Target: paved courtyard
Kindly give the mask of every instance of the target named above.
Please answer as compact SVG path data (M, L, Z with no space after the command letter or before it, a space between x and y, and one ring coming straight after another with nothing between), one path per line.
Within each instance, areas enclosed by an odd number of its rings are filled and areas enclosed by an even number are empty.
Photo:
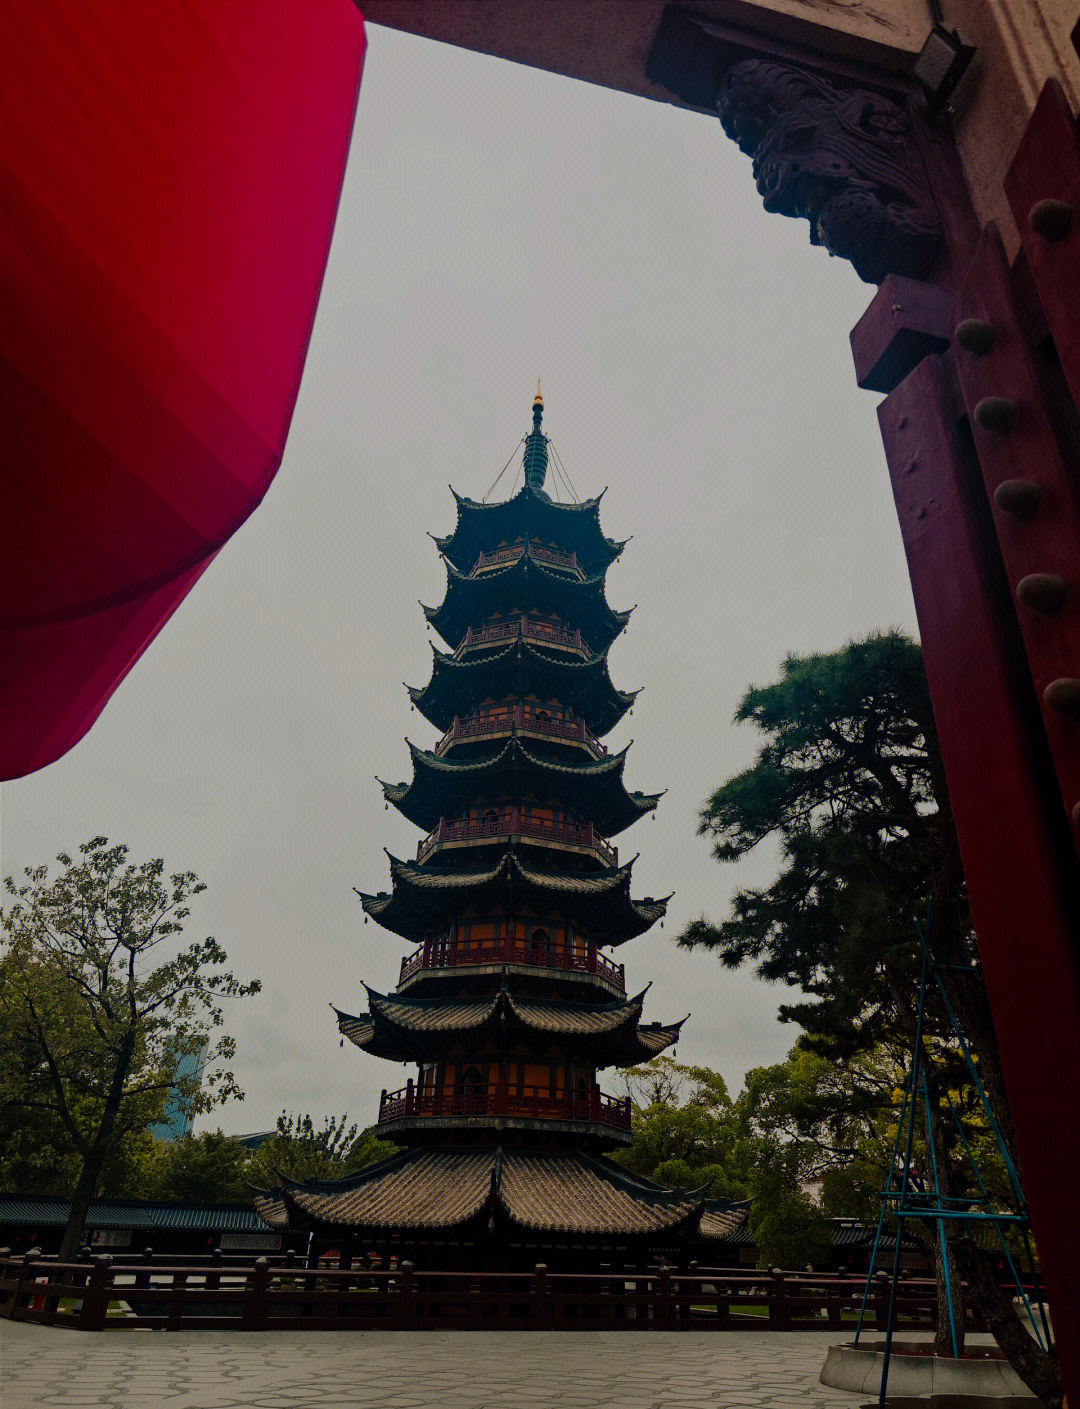
M863 1398L822 1387L817 1378L831 1337L823 1333L488 1333L288 1332L278 1333L121 1331L94 1334L0 1322L3 1409L50 1406L54 1409L157 1409L345 1409L563 1409L766 1409L855 1409Z

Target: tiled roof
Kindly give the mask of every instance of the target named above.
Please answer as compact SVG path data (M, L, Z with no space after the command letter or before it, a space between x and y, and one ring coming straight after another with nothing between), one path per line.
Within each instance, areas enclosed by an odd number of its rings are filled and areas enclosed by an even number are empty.
M684 1190L668 1191L637 1181L619 1166L577 1154L527 1154L515 1151L503 1153L498 1202L514 1224L535 1231L587 1235L641 1235L673 1230L697 1216L703 1204L699 1193Z
M394 891L372 895L357 891L366 913L384 927L409 940L420 941L436 932L466 905L490 907L497 904L511 907L523 902L561 907L569 919L596 944L617 945L646 932L666 911L668 898L633 900L628 893L633 862L600 871L570 873L549 871L524 863L510 845L491 867L460 869L403 861L388 854Z
M600 652L583 661L569 659L520 639L505 648L459 660L434 648L432 675L426 687L406 687L414 705L436 728L447 730L455 717L483 698L504 695L522 671L537 694L559 698L579 716L585 718L598 737L613 729L641 691L618 691L609 676L606 652Z
M410 1151L336 1182L286 1183L284 1194L286 1205L313 1220L329 1226L374 1229L433 1229L459 1226L472 1220L486 1204L491 1188L493 1152L442 1150Z
M476 578L447 562L447 590L439 607L422 606L426 618L453 650L459 645L468 627L485 624L494 611L506 612L508 605L525 612L537 609L576 626L595 650L606 649L627 624L632 610L616 611L609 606L604 591L605 570L582 579L553 568L525 553L500 568L489 568Z
M632 1236L672 1230L689 1224L701 1214L705 1202L698 1191L664 1189L608 1161L579 1154L530 1154L516 1150L469 1150L444 1148L412 1150L337 1182L312 1181L304 1186L287 1180L282 1194L290 1212L329 1228L434 1230L460 1227L490 1208L523 1230L587 1236Z
M748 1208L747 1204L729 1204L719 1201L708 1201L700 1220L698 1233L701 1238L711 1241L722 1241L730 1244L741 1245L740 1240L745 1231L745 1241L750 1241L747 1228Z
M530 750L518 738L512 738L482 759L446 758L409 744L414 774L412 782L393 784L380 781L385 798L415 824L429 831L444 816L455 815L475 795L478 784L498 789L502 782L514 776L523 788L539 796L557 796L562 804L589 818L604 837L614 836L654 809L661 795L627 791L622 779L628 748L597 761L575 751L565 755L569 761L557 762Z
M597 1005L514 998L506 989L488 997L419 999L400 995L383 995L367 987L370 1013L358 1016L336 1010L340 1032L362 1050L392 1060L426 1060L443 1052L448 1036L474 1034L485 1027L497 1025L502 1039L511 1040L514 1028L529 1036L549 1036L588 1054L596 1066L631 1065L654 1056L677 1041L681 1023L665 1026L655 1023L639 1028L644 992L633 998Z
M86 1226L91 1228L182 1229L205 1231L237 1230L260 1231L267 1226L250 1207L173 1203L157 1203L135 1200L93 1200L86 1217ZM70 1211L70 1201L58 1198L24 1198L0 1196L0 1223L36 1223L42 1226L64 1226Z
M519 536L536 537L545 542L550 539L576 551L585 572L605 569L621 552L624 544L604 537L599 525L600 496L577 503L555 502L545 493L526 485L508 500L484 504L452 491L457 507L457 523L452 534L435 540L440 552L459 569L470 570L481 548L489 547L503 540L512 541Z
M284 1201L279 1194L266 1191L258 1191L253 1198L254 1208L259 1217L272 1228L284 1228L288 1226L288 1212Z

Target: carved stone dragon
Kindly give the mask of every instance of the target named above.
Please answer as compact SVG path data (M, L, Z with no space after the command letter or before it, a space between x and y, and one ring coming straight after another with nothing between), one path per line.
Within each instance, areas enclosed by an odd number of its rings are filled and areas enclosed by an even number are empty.
M890 272L925 278L940 253L943 233L905 110L884 95L863 89L843 88L807 71L764 59L748 59L735 64L722 76L716 106L725 131L753 161L754 178L767 210L809 219L812 242L851 262L862 279L877 284Z

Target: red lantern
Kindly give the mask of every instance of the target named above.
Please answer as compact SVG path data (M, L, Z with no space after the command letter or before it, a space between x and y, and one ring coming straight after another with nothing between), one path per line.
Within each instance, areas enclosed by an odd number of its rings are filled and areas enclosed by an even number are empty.
M6 547L0 558L0 777L17 776L45 765L81 739L125 675L223 545L257 506L281 462L330 243L351 132L364 48L363 23L352 0L260 0L255 4L222 4L217 0L8 0L0 49L3 221L0 393L5 429L2 478Z

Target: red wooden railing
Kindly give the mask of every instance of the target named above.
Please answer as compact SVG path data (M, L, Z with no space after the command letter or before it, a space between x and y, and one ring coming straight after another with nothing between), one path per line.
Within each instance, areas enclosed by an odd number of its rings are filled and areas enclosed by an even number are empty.
M589 646L583 639L579 630L572 631L524 618L496 624L476 630L470 627L455 653L457 657L465 649L519 636L536 640L545 644L569 647L589 654Z
M471 575L489 568L517 560L527 552L529 556L536 560L560 567L569 568L577 572L581 571L575 553L562 553L536 545L517 545L488 553L480 553L474 566Z
M429 941L401 961L399 984L425 970L435 970L460 966L472 966L497 963L516 963L599 976L625 992L624 965L615 963L590 944L584 954L573 950L541 948L521 939L506 938L491 941L449 944Z
M454 742L464 739L472 739L522 731L542 734L548 737L583 742L599 757L607 756L607 749L586 726L583 720L572 720L544 717L516 705L511 712L495 714L481 714L469 718L455 717L453 723L436 745L435 752L442 756Z
M593 1274L551 1273L541 1264L532 1273L419 1271L407 1260L392 1270L348 1265L306 1267L292 1254L233 1267L179 1265L166 1255L149 1261L101 1256L89 1262L63 1264L40 1257L0 1258L0 1318L92 1331L173 1330L510 1329L642 1331L850 1331L866 1285L865 1275L697 1269L685 1273L666 1268ZM935 1283L931 1278L904 1275L893 1310L893 1331L930 1329L935 1325ZM889 1324L889 1279L874 1276L867 1301L868 1321L879 1336ZM965 1330L984 1330L965 1286Z
M423 861L439 843L466 841L505 836L517 836L583 847L596 851L602 860L613 866L618 865L618 851L597 834L592 823L557 822L523 816L520 808L515 807L496 816L453 820L441 819L438 825L418 846L417 861Z
M380 1123L415 1116L426 1117L468 1115L517 1115L535 1118L582 1121L608 1125L628 1132L631 1127L631 1098L612 1097L595 1086L587 1093L553 1090L548 1086L523 1086L501 1083L487 1085L472 1084L456 1087L419 1088L411 1079L404 1088L394 1092L382 1092L378 1119Z

